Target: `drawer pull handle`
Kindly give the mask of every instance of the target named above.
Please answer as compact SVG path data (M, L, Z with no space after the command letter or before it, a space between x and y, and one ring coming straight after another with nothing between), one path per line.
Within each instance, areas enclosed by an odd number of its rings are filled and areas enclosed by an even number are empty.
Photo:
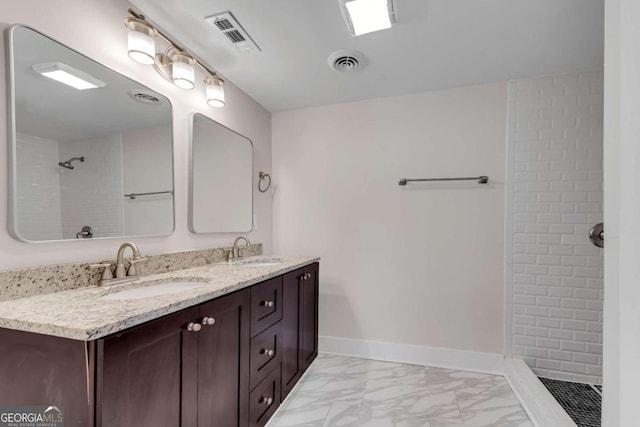
M274 302L272 301L263 301L262 304L264 307L272 307L274 306Z
M209 326L210 326L214 325L216 321L215 318L209 317L204 317L202 321L202 325Z
M271 356L273 356L274 352L274 350L270 349L262 349L260 353L270 357Z
M263 403L269 406L273 403L273 398L269 397L268 398L262 397L260 403Z
M190 322L187 326L187 330L191 332L197 332L201 330L202 326L200 323L194 322Z

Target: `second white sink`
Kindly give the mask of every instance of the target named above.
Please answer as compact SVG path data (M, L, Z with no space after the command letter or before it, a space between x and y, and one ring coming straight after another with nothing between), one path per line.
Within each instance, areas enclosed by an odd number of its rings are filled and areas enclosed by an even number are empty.
M282 263L281 259L275 258L271 258L273 259L265 259L249 260L240 262L239 265L243 267L261 267L272 266L277 265Z
M101 297L99 299L108 300L135 300L158 296L179 293L188 290L196 289L205 285L203 283L191 282L166 282L153 285L125 290L108 294Z

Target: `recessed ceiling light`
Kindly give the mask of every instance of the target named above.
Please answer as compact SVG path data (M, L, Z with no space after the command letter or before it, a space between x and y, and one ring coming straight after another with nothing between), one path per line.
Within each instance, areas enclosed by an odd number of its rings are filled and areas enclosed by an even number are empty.
M106 86L105 83L90 75L82 71L76 69L62 62L48 62L35 65L32 67L35 71L44 76L72 87L78 90L82 90L98 88Z
M390 28L396 20L393 0L339 0L350 31L354 36L358 36L372 32Z

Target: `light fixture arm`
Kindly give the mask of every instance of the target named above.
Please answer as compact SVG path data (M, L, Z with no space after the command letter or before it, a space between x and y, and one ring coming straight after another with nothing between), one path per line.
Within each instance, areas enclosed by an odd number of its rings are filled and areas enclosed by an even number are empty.
M155 30L160 37L170 44L170 45L164 53L160 54L156 54L156 63L153 67L166 79L171 81L170 73L164 68L171 65L171 55L178 54L182 54L191 57L195 63L192 64L198 66L211 76L215 76L219 80L223 81L217 74L200 59L175 42L169 37L146 19L144 15L137 12L130 8L128 12L135 18L142 21ZM171 52L171 50L175 50L177 52Z

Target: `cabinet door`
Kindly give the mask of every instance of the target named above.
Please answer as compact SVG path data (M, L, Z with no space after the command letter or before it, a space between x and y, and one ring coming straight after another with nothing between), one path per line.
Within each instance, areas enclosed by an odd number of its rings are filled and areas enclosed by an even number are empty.
M248 421L250 321L250 290L246 289L203 304L199 306L199 316L204 326L199 333L197 402L198 427L247 427ZM202 321L205 317L215 320L213 322Z
M93 414L94 347L92 343L0 328L0 406L11 406L53 405L63 407L65 423L68 427L93 427Z
M299 308L300 286L303 281L304 269L299 269L283 275L283 308L281 325L282 331L282 382L281 386L282 400L284 400L302 375L302 355L300 351L300 323Z
M302 367L304 372L316 357L318 352L318 292L319 288L318 283L318 262L304 268L303 276L305 279L301 281L300 292L300 344L302 356Z
M98 341L98 364L96 423L98 427L129 427L133 426L146 427L196 427L196 392L193 388L197 381L197 365L194 358L197 354L198 333L187 331L187 324L197 320L197 308L192 308Z

